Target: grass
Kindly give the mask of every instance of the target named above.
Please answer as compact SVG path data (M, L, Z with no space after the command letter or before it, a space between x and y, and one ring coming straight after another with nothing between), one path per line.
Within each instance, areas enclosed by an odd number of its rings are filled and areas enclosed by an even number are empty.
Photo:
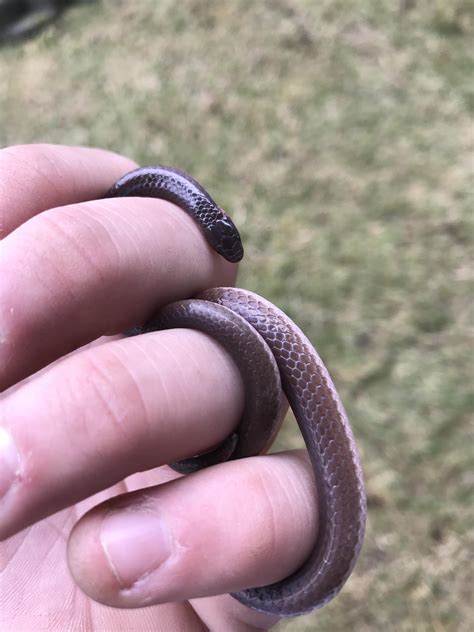
M328 630L467 631L473 626L471 549L473 540L472 483L472 269L469 251L473 236L472 192L474 81L472 69L473 2L469 0L426 0L383 3L376 0L266 0L113 1L75 8L35 39L0 50L0 144L43 141L107 147L132 156L141 163L165 162L187 169L205 184L241 226L247 254L238 282L279 304L304 328L328 364L348 410L362 453L369 499L369 523L365 548L353 577L339 597L321 612L281 625L281 630ZM301 445L292 424L287 424L278 447Z

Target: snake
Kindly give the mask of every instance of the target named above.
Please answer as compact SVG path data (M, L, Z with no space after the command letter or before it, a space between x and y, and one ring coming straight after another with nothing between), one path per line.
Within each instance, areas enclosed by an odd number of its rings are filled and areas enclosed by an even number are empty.
M314 476L318 513L318 532L311 553L302 566L290 576L268 586L255 586L231 594L238 601L258 611L285 617L297 616L322 607L337 595L353 570L363 543L367 512L366 495L360 458L346 412L327 369L315 348L299 327L279 308L254 292L235 287L209 288L194 298L177 301L163 307L143 325L136 327L129 336L164 329L184 327L200 330L213 337L226 348L241 373L245 391L245 407L237 429L223 443L204 454L193 456L171 465L184 474L228 460L255 456L268 450L280 426L288 401L303 436ZM161 165L138 168L120 178L107 193L105 197L151 197L168 200L181 208L195 221L211 248L230 262L239 262L243 256L243 247L239 232L230 218L197 181L184 171Z

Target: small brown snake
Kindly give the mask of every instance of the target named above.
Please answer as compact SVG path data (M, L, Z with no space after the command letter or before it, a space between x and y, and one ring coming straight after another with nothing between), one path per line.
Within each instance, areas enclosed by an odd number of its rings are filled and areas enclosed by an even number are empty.
M242 374L246 391L246 403L243 418L235 433L216 449L205 455L194 457L173 466L179 471L188 472L229 459L251 456L265 452L279 428L283 407L281 386L296 417L310 457L316 484L319 514L318 535L312 553L304 565L290 577L269 586L253 587L232 595L241 602L260 611L283 616L295 616L323 606L337 594L352 571L363 542L366 518L366 499L362 472L354 439L345 411L329 374L317 352L296 324L274 305L252 292L235 288L215 288L206 291L195 299L179 301L165 307L134 334L165 328L186 327L198 329L212 335L228 350ZM106 197L130 196L157 197L176 203L196 221L210 245L229 261L239 261L244 254L237 228L198 182L185 173L168 167L157 166L140 168L122 177L110 190Z

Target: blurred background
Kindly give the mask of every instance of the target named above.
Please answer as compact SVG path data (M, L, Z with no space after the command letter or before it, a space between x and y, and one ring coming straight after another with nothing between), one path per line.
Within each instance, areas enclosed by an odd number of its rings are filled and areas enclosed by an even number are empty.
M302 326L326 361L347 408L362 455L368 489L369 517L367 539L356 571L338 598L320 612L280 625L280 630L374 630L459 631L473 629L471 552L473 536L472 471L472 309L473 171L473 129L474 83L472 57L474 4L471 0L260 0L106 0L74 4L66 11L39 18L15 40L10 28L26 17L3 17L3 45L0 49L0 145L40 142L102 146L130 156L142 164L165 163L185 169L203 183L238 223L247 249L238 284L270 298ZM299 434L289 418L277 448L301 446Z

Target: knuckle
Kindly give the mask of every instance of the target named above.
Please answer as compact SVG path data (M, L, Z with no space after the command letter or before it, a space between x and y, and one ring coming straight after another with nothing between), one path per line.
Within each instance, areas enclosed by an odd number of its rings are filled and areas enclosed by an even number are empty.
M252 526L253 535L254 551L263 559L270 559L278 552L279 540L278 536L279 532L278 507L275 501L275 485L273 480L269 475L267 468L261 468L261 461L259 457L255 464L257 466L249 472L249 480L244 489L252 490L254 497L254 504L258 507L258 511L254 512L255 521Z
M45 239L40 241L39 250L42 258L46 257L51 263L55 263L57 270L64 269L68 274L72 275L76 272L90 276L92 272L99 279L115 265L120 257L119 249L111 233L111 227L108 223L106 214L101 211L100 203L87 202L75 204L71 207L60 207L46 211L34 220L35 236ZM55 243L55 248L53 252L47 244Z
M78 362L66 383L72 398L76 400L75 406L84 413L76 418L79 427L71 427L73 432L80 432L87 438L82 444L103 455L125 450L129 453L141 449L149 440L149 415L140 387L129 368L119 355L102 348L99 358L93 353L86 352L77 358ZM87 406L83 405L87 400Z

